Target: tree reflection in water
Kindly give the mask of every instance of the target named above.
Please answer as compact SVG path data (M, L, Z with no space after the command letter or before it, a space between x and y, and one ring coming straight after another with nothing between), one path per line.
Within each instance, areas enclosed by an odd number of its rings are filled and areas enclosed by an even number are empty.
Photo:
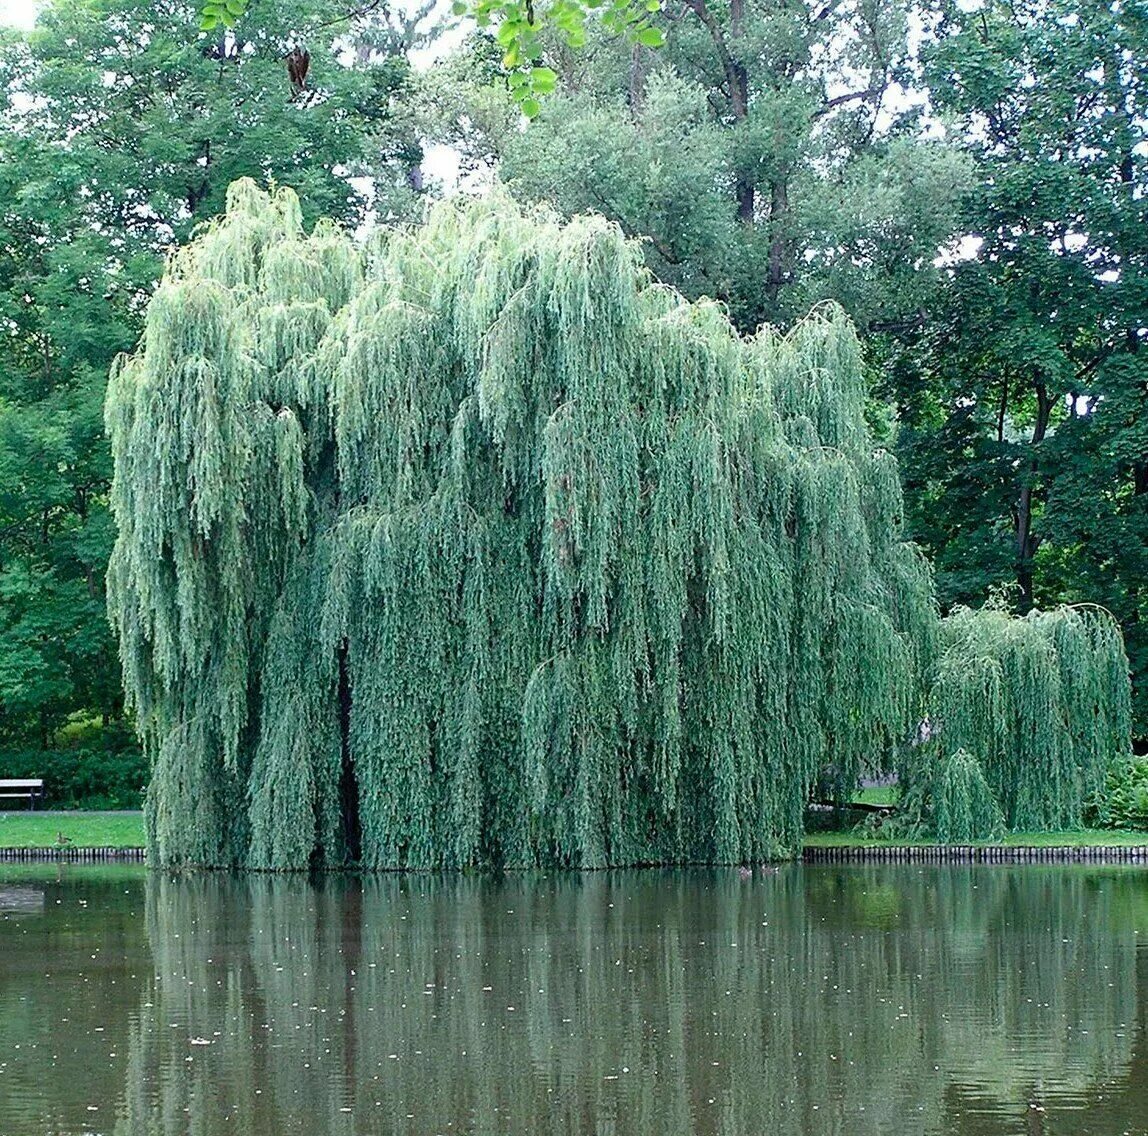
M129 1071L116 1134L397 1133L807 1133L1037 1133L1136 1130L1148 1113L1144 1002L1148 992L1148 893L1142 873L1087 869L794 868L744 881L736 872L625 873L487 878L408 876L297 878L216 875L154 876L148 882L147 923L158 978L148 981L131 1027Z

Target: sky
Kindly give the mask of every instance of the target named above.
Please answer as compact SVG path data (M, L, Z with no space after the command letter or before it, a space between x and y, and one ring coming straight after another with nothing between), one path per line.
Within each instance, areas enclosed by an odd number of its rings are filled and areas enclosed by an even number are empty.
M0 0L0 22L6 24L29 28L33 25L38 4L38 0Z

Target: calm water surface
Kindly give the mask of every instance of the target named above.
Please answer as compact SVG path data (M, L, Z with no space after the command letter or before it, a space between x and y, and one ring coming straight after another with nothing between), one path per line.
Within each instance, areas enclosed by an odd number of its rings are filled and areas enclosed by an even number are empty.
M406 877L303 879L150 875L136 869L0 868L0 1135L89 1134L257 1136L492 1134L763 1134L1026 1136L1148 1134L1148 871L1083 867L789 867L745 880L735 871L648 872L484 878Z

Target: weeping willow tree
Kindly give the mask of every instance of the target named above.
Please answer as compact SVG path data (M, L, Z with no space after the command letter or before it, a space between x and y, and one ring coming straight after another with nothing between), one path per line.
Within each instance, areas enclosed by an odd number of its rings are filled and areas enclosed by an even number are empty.
M154 767L145 816L157 862L287 868L359 862L368 867L561 864L755 860L796 844L811 783L824 766L846 782L911 728L935 647L937 622L927 567L900 535L901 494L894 460L875 450L863 420L864 387L855 334L838 310L822 309L788 335L739 339L718 305L689 303L648 276L638 249L600 218L561 224L543 212L522 213L504 197L437 208L422 228L389 234L364 251L331 226L304 233L295 196L233 185L226 216L174 258L150 306L142 349L112 375L107 413L115 460L113 502L119 533L109 572L110 608L120 637L127 691Z
M980 610L958 609L943 621L942 645L929 700L936 727L932 738L910 761L909 780L935 779L933 804L939 827L941 811L948 815L954 807L967 818L957 827L966 832L972 805L985 818L973 826L982 837L989 817L980 778L990 789L1010 829L1024 831L1080 828L1085 806L1102 791L1111 762L1131 752L1128 664L1119 628L1104 609L1087 606L1061 608L1017 618L989 604Z

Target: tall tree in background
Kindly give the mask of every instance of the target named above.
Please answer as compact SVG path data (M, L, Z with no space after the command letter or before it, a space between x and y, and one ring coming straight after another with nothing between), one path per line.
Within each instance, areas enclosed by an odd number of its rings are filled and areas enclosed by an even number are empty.
M234 36L198 37L188 31L190 7L175 0L60 0L45 6L33 32L0 32L0 65L6 78L0 107L0 742L48 744L71 714L117 717L122 703L116 651L104 617L103 579L112 540L106 505L111 462L101 420L106 377L115 354L133 348L141 331L143 305L160 274L166 251L222 208L224 189L238 175L283 181L300 189L308 216L323 214L354 226L372 204L350 179L357 174L374 180L374 206L381 215L402 215L414 205L420 151L406 110L411 32L376 15L350 20L346 5L313 0L262 0Z
M934 554L942 602L971 601L992 585L1012 584L1021 610L1067 600L1095 599L1112 609L1124 627L1138 690L1137 713L1140 733L1148 726L1148 628L1144 624L1148 554L1148 348L1148 79L1148 13L1142 4L988 1L973 11L946 1L940 7L926 74L935 105L957 125L978 172L965 209L966 227L981 239L975 256L953 266L937 313L890 366L888 389L900 408L900 450L912 531Z
M479 40L443 70L440 84L447 138L477 162L497 160L502 176L523 199L547 199L567 214L593 210L617 221L628 234L647 238L650 263L658 277L693 296L706 294L726 302L739 329L751 330L764 320L787 325L825 297L838 299L863 327L888 327L918 321L938 248L952 232L956 201L966 179L966 165L949 147L925 137L907 36L909 6L900 0L687 0L666 5L667 46L657 50L600 35L582 52L555 46L550 56L563 80L528 131L520 130L515 112L484 89L499 67L493 48Z

